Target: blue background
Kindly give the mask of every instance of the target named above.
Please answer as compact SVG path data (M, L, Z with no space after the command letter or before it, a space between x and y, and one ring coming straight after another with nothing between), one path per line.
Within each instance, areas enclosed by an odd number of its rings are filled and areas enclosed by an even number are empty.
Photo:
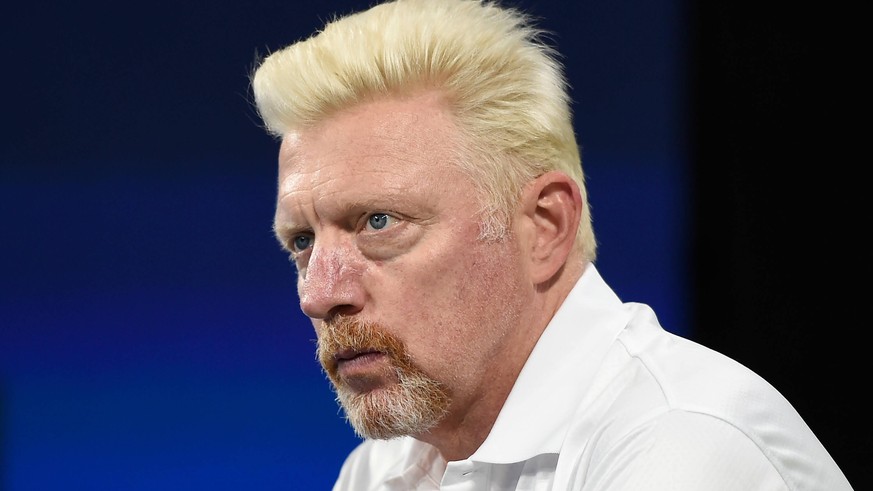
M358 441L344 421L314 358L313 331L298 309L292 268L271 235L277 143L263 132L249 99L248 77L257 57L308 35L332 14L365 8L369 2L171 2L164 0L135 4L91 0L77 3L37 2L4 5L1 44L5 66L0 181L0 478L3 490L329 489L344 457ZM600 250L599 269L623 299L652 304L666 329L693 338L691 175L689 168L690 42L693 32L688 9L680 0L515 2L538 16L565 58Z

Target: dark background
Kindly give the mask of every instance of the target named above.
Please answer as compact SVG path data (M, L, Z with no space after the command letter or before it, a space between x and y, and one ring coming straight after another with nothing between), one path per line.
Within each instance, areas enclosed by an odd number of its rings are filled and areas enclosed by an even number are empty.
M277 143L264 134L250 103L248 77L257 57L307 35L332 14L365 8L370 2L172 2L161 0L140 4L94 1L7 3L0 7L4 97L0 157L0 489L12 491L58 489L328 489L344 456L358 441L343 421L314 359L311 327L298 311L291 267L271 237ZM860 369L866 270L861 264L865 195L853 142L857 137L840 114L858 104L839 60L848 50L840 11L737 1L601 0L584 2L515 1L540 17L565 57L601 252L597 267L623 299L652 304L665 328L720 350L758 371L790 399L840 464L856 489L866 489L870 474L862 466L861 396L868 372Z
M689 76L692 81L689 139L695 178L691 190L694 215L692 222L694 338L739 360L763 375L793 403L841 466L855 489L870 489L871 475L862 442L869 441L870 432L862 423L860 396L868 391L870 369L860 368L867 351L861 344L870 325L862 312L868 300L865 231L870 223L866 174L859 165L862 126L854 116L864 107L855 63L858 44L852 13L834 5L810 7L773 2L700 2L689 10L694 23Z

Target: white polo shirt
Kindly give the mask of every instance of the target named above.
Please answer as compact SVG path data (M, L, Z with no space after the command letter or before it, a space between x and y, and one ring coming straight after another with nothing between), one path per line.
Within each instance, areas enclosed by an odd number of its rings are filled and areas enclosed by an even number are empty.
M740 364L716 352L663 330L651 309L644 304L622 303L601 277L594 266L590 264L544 332L522 370L488 437L469 459L445 463L435 448L409 437L385 441L365 441L348 456L333 490L337 491L486 490L610 490L645 491L780 490L839 491L852 489L843 473L792 406L770 384Z

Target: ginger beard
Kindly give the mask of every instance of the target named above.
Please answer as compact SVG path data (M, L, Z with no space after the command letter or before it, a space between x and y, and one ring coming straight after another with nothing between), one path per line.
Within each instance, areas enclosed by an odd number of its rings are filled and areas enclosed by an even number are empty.
M450 400L446 389L438 382L423 372L411 359L403 343L379 325L342 316L322 324L317 341L317 356L333 386L347 419L360 437L376 439L388 439L406 435L422 434L434 427L447 415ZM340 372L337 355L343 353L378 353L385 356L390 366L390 381L371 387L371 382L379 379L380 375L354 375L347 380Z

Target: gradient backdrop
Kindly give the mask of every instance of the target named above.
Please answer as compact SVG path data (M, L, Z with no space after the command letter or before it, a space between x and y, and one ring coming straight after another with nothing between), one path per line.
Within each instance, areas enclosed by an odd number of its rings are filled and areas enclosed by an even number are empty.
M313 332L297 306L293 270L271 235L277 143L263 133L251 104L247 77L258 56L306 36L332 14L367 7L368 1L149 2L136 4L94 1L18 3L3 5L3 128L0 155L0 488L10 491L49 490L328 490L345 455L358 441L343 420L314 358ZM691 212L701 191L691 161L700 145L691 123L699 78L694 71L700 11L677 0L520 1L515 3L542 17L567 65L600 250L599 269L623 299L652 304L666 329L693 338L704 336L694 325L704 301L693 287L701 275L696 252L700 231ZM718 263L724 251L711 251L704 264Z

